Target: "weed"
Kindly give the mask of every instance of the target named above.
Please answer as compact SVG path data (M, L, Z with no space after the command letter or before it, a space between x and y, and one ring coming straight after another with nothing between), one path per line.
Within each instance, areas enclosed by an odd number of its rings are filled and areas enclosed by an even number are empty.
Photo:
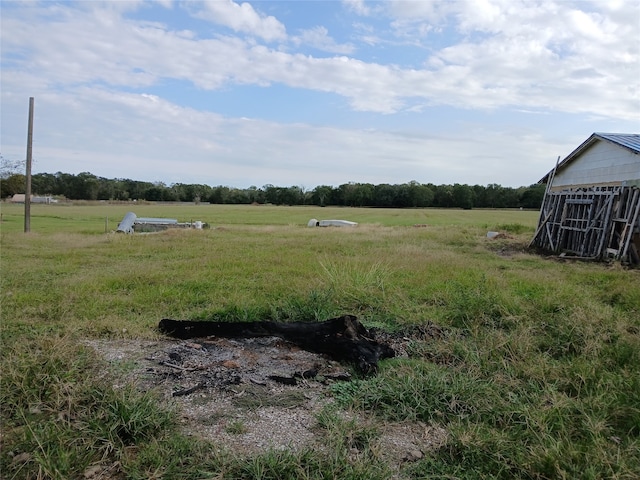
M450 281L445 292L444 304L446 308L445 316L454 327L469 329L474 329L478 326L493 328L511 328L511 315L507 302L503 299L497 284L483 274L479 276L470 275L463 281Z
M352 260L337 262L323 261L320 265L330 287L336 296L339 303L343 308L358 312L370 309L384 309L387 300L385 287L389 275L387 267L381 263L362 263Z
M242 420L238 419L232 419L227 422L225 426L225 432L236 435L242 434L247 432L247 428L245 424Z
M158 399L149 394L141 393L130 386L115 390L89 350L76 344L70 338L49 336L30 340L17 345L5 345L2 361L3 371L0 399L3 421L7 430L3 438L4 447L0 459L2 471L30 478L43 474L49 478L77 478L89 464L107 459L116 460L128 446L141 444L170 428L173 422L171 413L158 407ZM7 452L11 452L15 455L26 454L24 463L12 461Z
M378 438L380 433L375 425L353 415L349 418L343 414L339 414L330 407L325 407L317 416L318 424L325 436L329 445L336 445L348 452L356 451L370 455L373 453L370 450L374 442L374 440Z
M328 289L321 290L311 290L306 296L292 295L282 300L279 304L275 305L271 314L271 319L275 321L298 321L302 322L317 321L321 321L338 315L339 311L335 308L335 304L332 291Z

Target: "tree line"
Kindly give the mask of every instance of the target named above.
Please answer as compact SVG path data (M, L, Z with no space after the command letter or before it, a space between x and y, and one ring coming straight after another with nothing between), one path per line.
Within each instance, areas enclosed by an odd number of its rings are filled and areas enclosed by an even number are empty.
M120 201L139 200L169 202L197 202L219 204L239 204L266 203L278 205L302 205L403 208L420 207L468 208L525 208L538 209L544 196L545 186L537 184L517 188L503 187L497 184L481 185L452 184L438 185L413 181L401 184L376 184L351 182L337 186L320 185L309 191L299 186L280 187L269 184L259 187L240 188L177 183L167 185L161 182L148 182L125 179L108 179L85 172L76 175L58 172L54 174L42 173L32 175L32 191L33 195L61 197L71 200L115 200ZM0 191L3 199L25 191L25 175L13 173L0 178Z

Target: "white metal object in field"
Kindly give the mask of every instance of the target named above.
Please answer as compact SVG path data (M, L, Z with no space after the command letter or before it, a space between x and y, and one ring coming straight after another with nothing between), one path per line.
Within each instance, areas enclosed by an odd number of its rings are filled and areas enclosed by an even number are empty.
M178 224L178 219L162 218L140 217L136 217L135 224L151 224L174 225Z
M308 223L308 227L315 227L313 226L324 227L334 226L339 227L354 227L358 225L358 223L350 221L344 220L322 220L318 221L317 219L311 219Z
M133 227L136 220L136 214L132 212L128 212L123 219L119 224L116 231L118 232L132 234L135 232Z
M138 217L132 212L128 212L118 226L117 232L132 234L135 232L141 232L148 233L161 231L170 228L194 228L200 230L209 226L202 221L188 222L181 223L176 219L166 218Z

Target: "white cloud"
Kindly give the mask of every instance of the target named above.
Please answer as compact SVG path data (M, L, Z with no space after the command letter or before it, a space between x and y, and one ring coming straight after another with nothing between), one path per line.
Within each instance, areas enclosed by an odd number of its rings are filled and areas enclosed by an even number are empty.
M358 14L362 16L366 16L370 14L370 8L366 5L364 0L342 0L342 4L343 3L347 9Z
M578 113L591 112L630 119L638 118L638 94L629 95L629 87L637 92L640 58L637 37L637 20L640 15L638 5L626 4L626 19L619 14L615 24L603 13L578 11L570 2L460 2L446 3L426 2L429 6L396 1L391 11L399 19L413 25L440 21L444 16L456 19L458 30L463 36L460 40L436 52L428 59L427 66L437 80L451 88L444 87L437 101L452 104L457 99L475 107L495 108L511 104L525 107L542 106L559 111ZM588 4L597 9L600 3ZM587 2L580 2L577 6L585 6ZM588 79L584 72L591 72ZM610 92L619 92L617 97Z
M469 37L433 52L425 61L425 69L408 69L362 61L356 58L320 58L275 50L237 37L198 38L189 32L175 31L162 24L126 20L111 9L94 8L80 11L60 6L49 20L43 36L41 22L26 23L12 18L3 19L3 48L27 53L31 60L19 67L48 80L50 85L70 85L96 82L133 87L151 86L166 78L186 80L203 89L217 89L232 83L263 85L275 83L337 94L345 97L355 110L388 113L434 104L470 108L495 109L503 106L540 107L575 113L591 112L595 114L632 119L638 115L638 66L640 58L633 17L638 15L638 7L626 7L627 19L614 25L604 13L582 12L565 3L497 2L397 2L390 3L389 12L406 22L431 24L432 19L455 18L458 30ZM284 26L274 18L258 14L250 5L226 1L203 3L209 15L238 29L246 29L270 39L284 37ZM343 55L353 53L353 46L335 43L324 26L318 26L295 38L294 44L307 44Z
M416 35L423 36L439 28L444 24L445 20L454 10L453 2L418 1L408 0L395 0L390 2L381 4L386 7L385 14L389 16L391 21L391 25L395 30L396 36L405 37Z
M302 31L299 35L294 36L291 40L296 46L304 45L312 47L322 51L338 54L350 54L354 52L355 48L353 45L347 44L338 44L334 39L330 37L326 28L322 26L316 26L316 27Z
M248 3L244 2L240 4L236 3L231 0L219 0L215 1L207 1L202 4L202 9L195 16L229 27L237 32L242 32L262 38L267 41L273 41L284 40L286 37L286 29L284 25L274 17L265 15L258 12Z
M397 132L363 128L324 127L224 116L208 110L191 108L163 96L163 84L172 82L196 87L205 100L209 90L233 89L234 85L273 85L333 94L345 99L339 110L393 114L429 115L433 106L453 106L457 117L473 111L531 111L551 118L557 111L599 120L592 125L638 123L640 104L638 80L640 59L636 25L640 7L629 2L614 4L555 2L430 2L402 1L375 3L351 2L346 6L366 16L358 29L371 39L367 45L337 43L323 24L303 31L299 36L287 38L284 24L244 3L202 2L198 15L244 34L239 36L216 34L154 21L133 20L142 17L148 4L123 2L14 5L2 11L2 92L3 154L23 156L25 98L36 96L36 154L41 171L91 171L97 175L155 180L247 186L253 184L338 184L350 181L397 183L413 180L441 183L500 183L513 186L538 180L559 155L567 155L590 131L559 141L554 131L544 136L536 128L486 130L480 123L456 123L448 136L408 132L399 125ZM372 61L358 53L368 45L420 44L436 37L430 49L414 49L416 68L403 67L401 61ZM308 55L307 45L336 55L331 57ZM509 170L513 158L518 158L518 168ZM282 41L276 49L267 42Z
M485 131L482 127L470 125L463 130L444 136L426 135L422 132L391 132L374 129L347 129L244 119L229 119L216 114L179 106L153 95L127 94L108 90L87 88L73 93L36 97L36 125L34 139L35 172L54 172L79 173L85 171L109 178L131 178L150 181L219 184L241 187L271 183L275 185L337 185L351 181L378 183L402 183L412 180L437 183L495 183L517 186L534 182L546 171L549 151L556 152L557 148L528 131ZM505 169L505 157L495 154L495 144L500 144L502 153L522 160L516 169ZM3 145L9 159L24 154L24 145Z

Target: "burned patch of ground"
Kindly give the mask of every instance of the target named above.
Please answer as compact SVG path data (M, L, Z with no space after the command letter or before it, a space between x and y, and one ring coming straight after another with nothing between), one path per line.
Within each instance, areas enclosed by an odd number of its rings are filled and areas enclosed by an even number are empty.
M350 369L319 354L308 352L276 337L229 339L210 337L206 339L184 340L93 340L87 341L111 366L119 382L134 382L142 390L156 390L167 403L178 410L184 433L210 440L213 444L241 455L249 455L274 449L298 451L307 448L323 449L323 434L317 419L320 412L333 402L330 390L331 383L347 381L351 378ZM390 463L399 465L406 461L418 460L424 452L443 443L447 435L443 429L418 423L384 423L378 420L361 418L363 422L378 421L377 449ZM400 357L406 355L405 344L411 340L404 334L394 335L386 334L379 339L391 344ZM435 336L439 333L437 326L415 331L415 335ZM343 412L351 417L359 414Z

